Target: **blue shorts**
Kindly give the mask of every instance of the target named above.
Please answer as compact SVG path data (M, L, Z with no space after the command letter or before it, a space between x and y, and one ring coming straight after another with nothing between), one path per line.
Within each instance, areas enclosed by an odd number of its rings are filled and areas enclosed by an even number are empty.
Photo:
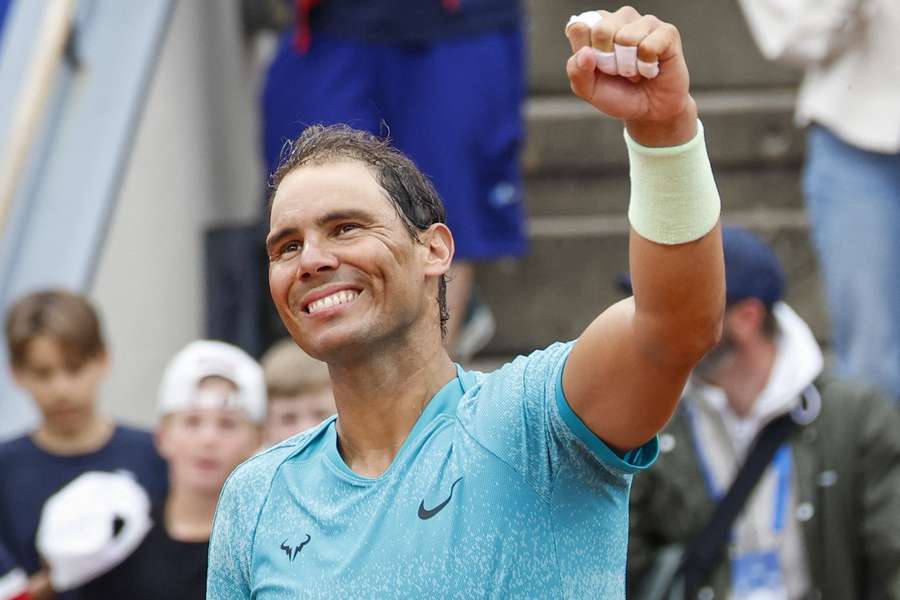
M448 221L456 242L456 257L466 259L483 259L521 255L526 248L519 152L523 136L521 108L525 90L523 34L516 29L418 46L379 45L334 38L321 33L314 34L310 51L299 55L292 46L292 31L284 34L268 72L262 99L264 151L268 173L274 172L285 142L296 137L307 125L342 123L377 134L389 133L395 146L411 158L432 180L447 207Z

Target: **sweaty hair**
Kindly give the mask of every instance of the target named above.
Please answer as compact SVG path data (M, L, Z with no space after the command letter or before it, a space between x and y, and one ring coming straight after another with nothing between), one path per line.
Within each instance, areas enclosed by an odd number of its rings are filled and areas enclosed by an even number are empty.
M263 368L269 401L281 397L291 397L318 391L330 385L330 375L326 364L310 356L300 349L292 339L286 338L276 343L264 353L260 361Z
M85 297L63 290L45 290L29 294L15 302L8 311L5 326L9 357L14 368L26 367L28 347L33 340L41 336L48 336L61 346L67 366L77 368L106 352L98 314Z
M412 161L391 145L389 139L376 137L367 132L356 130L344 125L314 125L305 129L296 140L286 146L279 165L272 177L272 186L275 190L289 173L301 167L350 160L361 162L372 170L377 182L386 192L413 241L420 242L419 233L426 230L435 223L446 223L446 214L444 206L432 183L415 165ZM439 280L437 297L442 335L446 336L446 325L449 315L446 298L446 276L442 275Z

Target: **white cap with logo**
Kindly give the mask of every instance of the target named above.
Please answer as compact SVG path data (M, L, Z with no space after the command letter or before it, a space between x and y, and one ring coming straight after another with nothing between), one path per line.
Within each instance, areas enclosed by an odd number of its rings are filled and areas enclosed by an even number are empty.
M163 415L194 408L238 408L244 410L251 421L260 422L265 418L266 404L266 387L262 368L252 357L237 347L220 341L200 340L190 343L173 357L164 371L159 391L159 413ZM225 395L204 393L197 388L203 379L213 376L224 378L234 384L237 389L233 394Z
M91 471L79 476L49 498L43 507L36 538L37 550L49 566L51 586L58 592L74 589L107 572L125 560L140 544L152 526L149 496L128 472L119 473Z

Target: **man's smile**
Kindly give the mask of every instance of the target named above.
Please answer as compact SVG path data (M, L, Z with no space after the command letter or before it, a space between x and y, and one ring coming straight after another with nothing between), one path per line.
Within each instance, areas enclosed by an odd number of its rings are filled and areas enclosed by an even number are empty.
M349 304L356 300L361 292L354 289L342 289L334 291L327 291L310 294L304 302L304 310L307 314L312 315L343 305Z

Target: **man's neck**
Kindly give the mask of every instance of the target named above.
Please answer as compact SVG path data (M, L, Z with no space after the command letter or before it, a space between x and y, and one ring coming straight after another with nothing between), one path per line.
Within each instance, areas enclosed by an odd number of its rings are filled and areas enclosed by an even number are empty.
M32 436L32 440L41 448L48 452L58 455L79 455L94 452L106 445L112 436L115 426L111 420L92 413L85 425L72 432L64 428L55 427L53 423L44 421Z
M767 339L762 341L752 349L739 353L730 364L708 381L714 385L722 389L725 393L732 412L740 418L746 418L751 412L757 400L767 386L777 354L777 345L772 341Z
M368 477L376 477L388 468L427 404L439 390L456 376L455 366L440 342L429 347L401 348L371 354L366 360L350 365L329 365L338 415L337 428L340 452L348 466L355 472Z
M211 533L218 494L186 489L182 486L173 485L166 500L164 520L167 533L173 539L183 542L201 542L208 541Z

